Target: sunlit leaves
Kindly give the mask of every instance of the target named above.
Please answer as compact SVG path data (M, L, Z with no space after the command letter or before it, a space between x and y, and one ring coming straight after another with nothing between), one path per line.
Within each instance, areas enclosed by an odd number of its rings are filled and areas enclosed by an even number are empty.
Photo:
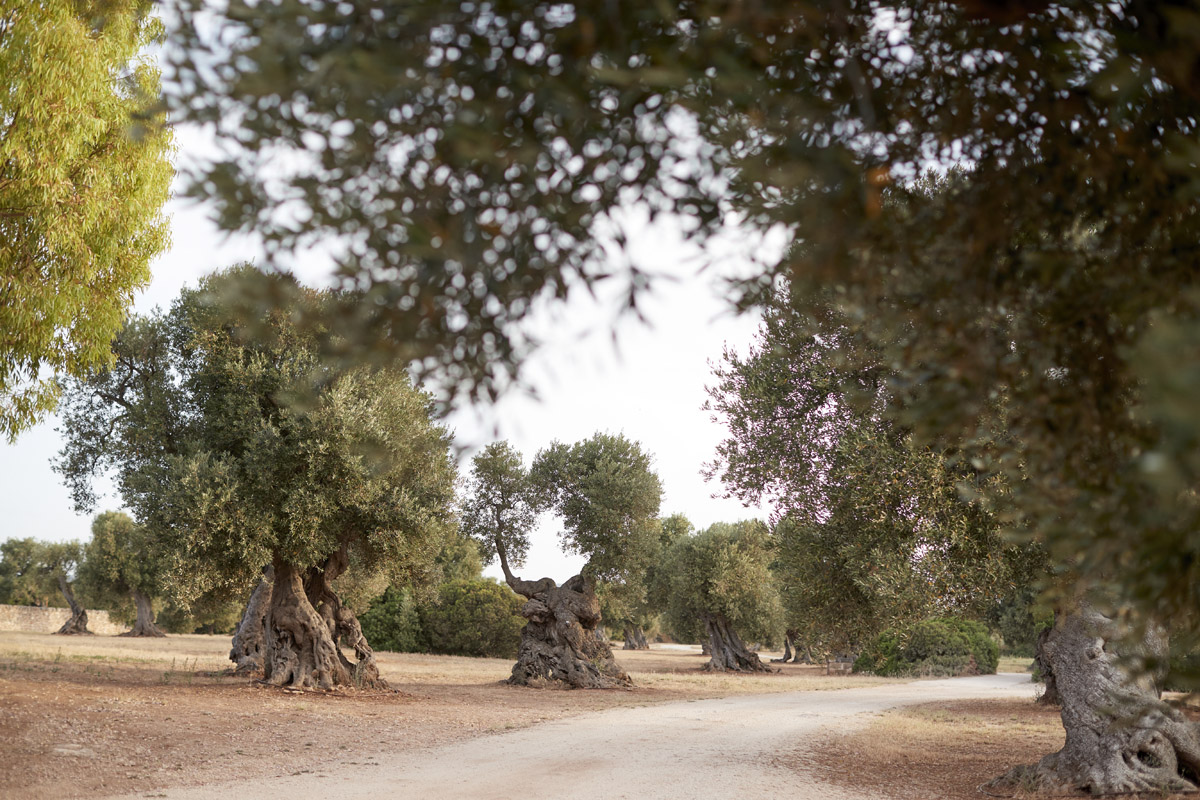
M58 391L53 372L75 375L111 363L110 340L119 330L136 289L149 282L149 262L166 248L169 230L161 212L170 186L172 138L160 114L145 114L158 92L158 71L142 51L162 28L146 16L149 4L140 0L82 3L65 0L38 2L0 1L0 433L11 438L55 406Z

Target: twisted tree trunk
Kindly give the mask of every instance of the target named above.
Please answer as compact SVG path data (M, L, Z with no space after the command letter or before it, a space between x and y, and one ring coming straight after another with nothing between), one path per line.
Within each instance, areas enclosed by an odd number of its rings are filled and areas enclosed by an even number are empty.
M71 616L55 634L61 635L92 635L87 626L88 619L86 609L77 601L72 588L65 575L59 574L58 579L58 584L61 591L68 603L71 612Z
M264 668L265 643L264 638L265 618L270 600L274 577L274 566L268 566L264 570L260 581L252 593L240 622L235 632L229 657L236 665L234 674L243 675L261 675Z
M770 672L771 668L761 662L757 654L748 649L723 614L706 614L704 618L709 637L711 660L705 665L704 670L715 671Z
M151 599L137 589L132 589L131 595L135 603L136 611L136 617L134 625L130 631L120 634L120 636L137 637L163 637L167 636L155 623Z
M371 651L352 612L344 608L329 584L345 567L345 554L339 553L327 560L323 568L312 568L303 574L292 565L277 561L274 565L274 581L264 621L264 683L302 689L332 689L339 686L387 688L386 681L380 676ZM339 648L337 639L343 635L355 652L359 662L351 662Z
M1066 740L1062 750L1044 757L1038 764L1015 768L991 783L992 788L1014 788L1052 794L1081 791L1097 795L1120 793L1193 791L1200 787L1200 729L1176 710L1162 703L1152 678L1132 676L1112 647L1117 625L1085 603L1076 611L1060 616L1041 649L1042 657L1048 661L1061 703ZM1165 656L1165 637L1151 633L1143 644L1147 656Z
M649 646L644 633L640 625L632 624L628 624L624 626L624 642L623 649L628 650L648 650Z
M1048 653L1045 649L1046 644L1053 628L1046 628L1041 631L1036 640L1036 646L1034 662L1043 683L1044 690L1038 697L1036 702L1040 705L1060 706L1061 702L1056 683L1052 663Z
M508 683L515 685L542 687L559 686L570 688L626 688L632 685L631 678L617 665L607 640L596 635L601 619L600 604L591 582L577 574L559 587L550 577L535 581L522 580L511 573L502 543L497 537L497 550L508 585L517 593L528 598L520 613L529 620L522 631L517 660Z
M788 632L785 636L785 645L784 652L781 658L777 659L771 659L771 663L789 663L793 658L791 643L791 636Z

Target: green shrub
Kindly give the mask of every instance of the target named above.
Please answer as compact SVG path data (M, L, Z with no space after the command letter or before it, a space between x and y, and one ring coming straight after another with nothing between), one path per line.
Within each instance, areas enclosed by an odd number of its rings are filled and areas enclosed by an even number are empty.
M372 649L395 652L428 652L429 645L416 604L409 589L391 586L358 618L364 634Z
M512 658L516 656L520 638L520 632L527 621L518 613L524 602L505 585L486 579L453 580L439 587L437 603L423 610L424 626L433 652L455 655Z
M999 648L981 623L951 618L938 618L918 622L905 629L884 631L866 646L854 664L854 672L869 672L883 676L950 676L995 673L998 663Z
M900 660L900 637L896 630L887 630L875 637L863 650L853 663L853 672L865 672L887 677L908 674L908 665Z

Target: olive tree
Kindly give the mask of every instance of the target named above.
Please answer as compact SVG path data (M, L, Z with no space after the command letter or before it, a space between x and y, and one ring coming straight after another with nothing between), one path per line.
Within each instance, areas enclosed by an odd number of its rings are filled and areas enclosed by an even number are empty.
M679 538L666 554L661 579L665 581L669 615L676 620L696 620L701 624L708 639L711 658L705 668L712 671L768 672L772 669L746 646L743 636L755 641L774 641L782 631L783 620L777 584L770 568L774 556L768 527L760 521L751 520L735 523L716 523L696 534Z
M76 597L74 584L80 575L84 549L78 541L58 542L44 542L30 538L4 540L0 545L0 602L11 604L46 606L50 604L50 598L56 590L61 593L71 612L69 618L56 633L66 635L92 633L87 628L87 611Z
M661 486L650 465L650 459L638 445L620 436L598 434L571 446L555 443L537 454L530 469L526 469L519 453L505 442L491 444L475 457L462 517L463 530L484 543L499 561L509 587L528 600L520 611L527 619L510 682L519 685L558 683L577 688L606 688L631 685L629 677L615 662L608 641L598 634L602 619L596 581L619 581L642 569L654 546ZM564 548L587 557L583 570L560 586L549 577L534 581L519 578L512 569L523 561L540 508L554 509L565 523L561 536Z
M165 580L184 602L208 592L247 593L268 565L273 573L269 591L259 591L256 608L263 609L262 666L266 682L300 688L384 684L354 613L341 602L333 582L352 565L400 576L426 570L452 525L453 469L447 431L432 420L430 398L415 389L402 371L383 369L332 370L319 363L313 332L297 327L290 312L272 314L269 334L246 339L224 304L246 272L235 270L207 278L198 290L185 290L167 313L132 319L115 343L115 368L73 385L66 395L66 445L58 466L82 507L92 502L91 475L111 465L124 500L165 559ZM279 277L274 280L304 303L315 305L339 300ZM353 663L339 647L339 639L356 653ZM255 611L242 620L255 623Z
M95 518L92 525L92 539L87 543L82 572L83 580L111 604L132 599L136 615L132 630L120 635L140 637L161 637L166 635L155 622L154 599L161 594L164 577L163 554L148 529L135 523L129 515L122 512L104 512Z

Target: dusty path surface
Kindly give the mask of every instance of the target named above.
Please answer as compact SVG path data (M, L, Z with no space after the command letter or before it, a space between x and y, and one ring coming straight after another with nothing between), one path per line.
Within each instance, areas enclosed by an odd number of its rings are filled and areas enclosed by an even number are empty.
M298 775L273 775L267 763L262 778L126 795L122 798L156 797L177 800L227 800L231 797L277 798L332 797L354 800L383 797L499 799L526 796L562 798L725 798L750 792L779 793L797 800L866 800L880 796L847 793L779 763L785 753L793 764L802 763L809 744L832 729L846 731L866 724L873 713L907 705L957 699L1030 696L1035 690L1027 675L1002 674L831 691L746 696L606 711L540 724L528 729L479 737L453 744L355 760L353 756Z

